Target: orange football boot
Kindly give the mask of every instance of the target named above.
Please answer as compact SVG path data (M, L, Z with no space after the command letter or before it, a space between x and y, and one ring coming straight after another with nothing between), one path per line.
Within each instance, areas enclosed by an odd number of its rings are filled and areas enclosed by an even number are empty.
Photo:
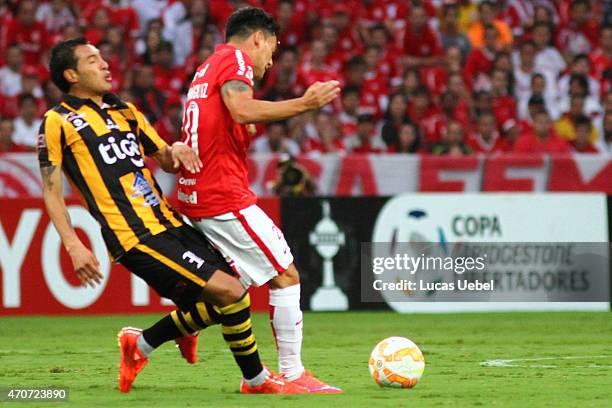
M199 332L197 333L179 338L175 340L176 344L180 351L183 358L190 364L195 364L197 361L197 348Z
M333 394L338 394L343 392L340 388L328 385L317 378L309 371L305 370L301 376L294 380L287 382L295 384L301 387L306 389L308 393Z
M135 379L138 374L148 364L148 358L143 355L138 349L137 344L137 338L143 333L141 329L130 327L123 327L118 334L118 343L120 347L119 389L123 393L129 392Z
M244 379L242 378L240 390L242 394L303 394L309 392L304 388L286 380L267 369L268 374L264 382L257 386L252 387L248 385Z

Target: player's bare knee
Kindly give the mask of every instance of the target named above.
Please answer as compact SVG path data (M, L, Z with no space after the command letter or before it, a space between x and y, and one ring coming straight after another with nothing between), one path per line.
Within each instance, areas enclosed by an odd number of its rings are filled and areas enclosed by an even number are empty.
M237 279L221 271L217 271L209 281L204 290L204 296L207 301L217 306L226 306L234 303L241 299L244 294L245 290L244 288Z
M296 285L300 283L299 273L297 269L294 264L291 264L285 272L279 274L269 282L272 289L280 289Z

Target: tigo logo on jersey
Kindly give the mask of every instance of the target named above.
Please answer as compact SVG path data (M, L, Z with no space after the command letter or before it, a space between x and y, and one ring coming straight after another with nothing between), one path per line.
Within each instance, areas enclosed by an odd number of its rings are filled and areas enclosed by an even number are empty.
M144 197L145 201L145 206L157 206L160 204L160 200L149 183L139 171L135 177L133 185L133 189L132 198Z
M107 139L108 144L102 143L99 145L98 149L105 163L109 164L113 164L128 157L129 157L134 165L140 168L144 167L144 161L142 157L137 143L136 142L136 136L131 132L127 134L126 138L122 139L118 142L112 136Z

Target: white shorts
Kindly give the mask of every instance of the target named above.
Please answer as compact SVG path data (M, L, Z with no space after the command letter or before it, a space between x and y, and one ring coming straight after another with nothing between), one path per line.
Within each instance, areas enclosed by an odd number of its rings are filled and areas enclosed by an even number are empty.
M230 265L239 276L241 283L247 288L252 285L261 286L287 269L293 261L293 257L282 232L266 214L256 205L252 205L244 209L209 218L191 219L193 223L223 255Z

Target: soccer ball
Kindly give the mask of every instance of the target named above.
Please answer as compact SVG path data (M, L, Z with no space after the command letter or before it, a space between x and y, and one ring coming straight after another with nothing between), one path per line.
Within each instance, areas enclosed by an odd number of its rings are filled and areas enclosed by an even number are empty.
M417 384L423 373L425 365L424 357L417 345L407 338L399 337L389 337L379 342L373 350L369 359L369 371L375 382L381 387L412 388Z

